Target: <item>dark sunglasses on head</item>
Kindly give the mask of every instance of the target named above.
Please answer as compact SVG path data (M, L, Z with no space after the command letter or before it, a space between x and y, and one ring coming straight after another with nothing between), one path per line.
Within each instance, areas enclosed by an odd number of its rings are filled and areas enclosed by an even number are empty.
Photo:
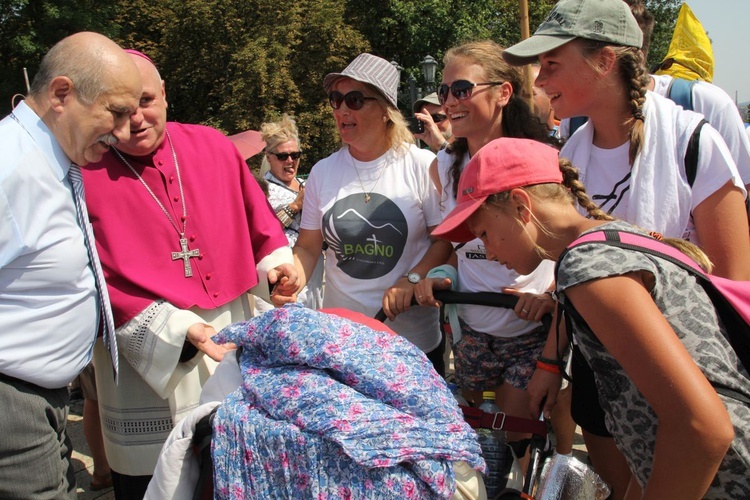
M298 160L301 156L302 155L301 151L298 151L294 152L287 152L277 153L269 152L269 154L273 154L280 161L286 161L290 156L294 161Z
M443 121L447 118L447 114L438 113L434 113L436 114L431 114L431 117L434 123L439 123Z
M447 101L449 90L457 100L463 100L471 97L474 87L479 86L490 86L499 85L505 82L493 82L475 83L465 80L458 80L453 82L450 86L446 84L442 84L439 86L437 92L439 101L442 105Z
M366 100L378 100L374 97L365 96L362 92L354 90L349 92L345 95L338 91L332 91L329 95L329 100L330 104L333 109L339 109L343 101L350 110L359 110L363 107Z

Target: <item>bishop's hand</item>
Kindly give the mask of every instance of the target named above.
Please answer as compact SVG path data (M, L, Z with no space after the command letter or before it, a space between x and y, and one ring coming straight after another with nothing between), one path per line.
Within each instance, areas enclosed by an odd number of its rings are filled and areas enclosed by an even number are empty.
M236 345L232 343L218 345L211 339L217 332L213 327L204 323L195 323L188 328L186 337L188 342L195 346L198 350L208 356L215 361L220 362L226 353L236 349Z

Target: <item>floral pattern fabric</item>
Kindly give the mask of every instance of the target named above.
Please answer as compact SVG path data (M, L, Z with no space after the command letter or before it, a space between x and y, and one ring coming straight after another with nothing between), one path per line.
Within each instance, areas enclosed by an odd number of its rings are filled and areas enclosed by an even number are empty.
M371 329L361 324L294 304L272 310L250 321L231 325L214 337L219 342L235 342L241 349L239 362L244 384L228 397L217 410L212 446L215 498L302 498L325 499L374 498L382 499L451 498L456 486L451 461L463 461L483 473L485 466L475 432L466 424L452 394L421 351L402 337Z

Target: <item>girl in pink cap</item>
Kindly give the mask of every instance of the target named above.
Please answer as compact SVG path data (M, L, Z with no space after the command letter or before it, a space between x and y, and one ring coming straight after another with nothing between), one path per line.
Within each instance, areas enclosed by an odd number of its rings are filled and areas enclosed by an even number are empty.
M559 304L571 318L570 331L582 355L594 370L609 431L628 462L644 498L750 498L750 406L745 402L750 395L750 378L729 343L724 325L703 289L687 271L669 261L637 250L594 244L566 248L582 235L594 230L625 231L647 235L643 230L605 214L586 194L576 170L553 149L533 141L505 138L492 141L470 160L460 180L457 206L432 234L460 242L479 236L486 246L489 257L520 273L528 273L546 259L557 260L556 284ZM697 247L683 240L666 240L706 267L711 264ZM719 395L713 386L728 388ZM580 214L577 203L588 216Z
M442 265L440 269L455 275L445 279L432 272L415 287L417 301L423 305L437 305L432 291L451 287L461 292L506 292L520 295L515 310L473 305L458 305L456 319L451 322L455 380L469 401L481 402L483 391L493 391L502 410L512 416L536 418L529 410L526 386L534 371L534 363L541 352L547 333L540 320L544 314L552 311L555 303L546 292L552 285L552 266L549 261L532 272L524 274L501 268L486 258L484 245L477 238L464 244L451 246L445 242L439 247L455 270ZM445 54L442 81L436 94L450 120L455 140L450 146L438 153L430 168L432 178L440 194L440 208L444 216L456 203L458 180L466 164L485 144L499 137L522 137L544 141L549 140L546 128L534 115L523 96L524 81L521 73L502 59L502 47L492 41L477 41L453 47ZM529 436L509 434L509 441L519 441Z
M514 310L473 305L459 305L455 319L451 324L456 382L467 400L480 403L484 391L495 391L498 406L509 415L528 418L537 416L530 412L526 388L548 333L540 321L543 315L552 311L555 303L546 292L552 285L553 268L550 261L529 273L520 273L500 267L486 259L484 246L477 238L463 244L435 246L456 270L440 266L455 276L451 279L433 276L433 271L415 286L417 301L423 305L437 305L432 290L452 287L461 292L505 292L519 295L519 300ZM550 140L546 128L531 111L523 95L524 81L522 74L502 59L502 47L491 41L477 41L453 47L445 55L442 82L438 89L438 98L450 120L455 140L448 148L439 151L431 166L431 176L440 194L441 211L444 215L454 206L457 194L456 187L466 164L485 144L499 137L522 137L544 141ZM507 437L510 442L521 441L530 436L512 433Z

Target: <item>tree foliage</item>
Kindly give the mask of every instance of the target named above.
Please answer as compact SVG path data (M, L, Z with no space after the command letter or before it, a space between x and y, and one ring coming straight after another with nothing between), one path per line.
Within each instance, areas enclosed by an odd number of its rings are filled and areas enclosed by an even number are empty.
M652 68L657 64L663 61L667 53L672 37L682 0L646 0L647 10L654 15L655 20L655 24L646 63L648 68Z
M305 153L303 171L338 147L339 141L322 86L323 77L329 72L342 70L358 53L368 51L402 65L402 86L410 75L421 81L420 62L429 54L442 64L442 57L450 47L472 40L491 39L506 47L520 40L518 0L331 0L163 0L157 3L144 0L97 2L93 0L0 0L0 50L5 59L0 75L0 95L4 114L8 111L12 94L25 92L22 69L27 66L31 78L47 48L66 35L86 29L106 34L123 46L142 50L155 60L166 83L170 120L211 125L229 134L258 127L286 112L296 117ZM681 0L647 0L647 6L657 18L649 65L665 55ZM554 0L536 0L529 3L529 23L532 34L554 4Z
M10 111L10 102L13 95L19 93L26 94L26 86L23 71L25 67L31 81L43 56L52 45L69 34L81 31L95 31L113 37L117 34L118 26L112 21L116 7L107 2L102 3L94 0L0 0L0 53L4 59L0 71L0 110L4 116Z

